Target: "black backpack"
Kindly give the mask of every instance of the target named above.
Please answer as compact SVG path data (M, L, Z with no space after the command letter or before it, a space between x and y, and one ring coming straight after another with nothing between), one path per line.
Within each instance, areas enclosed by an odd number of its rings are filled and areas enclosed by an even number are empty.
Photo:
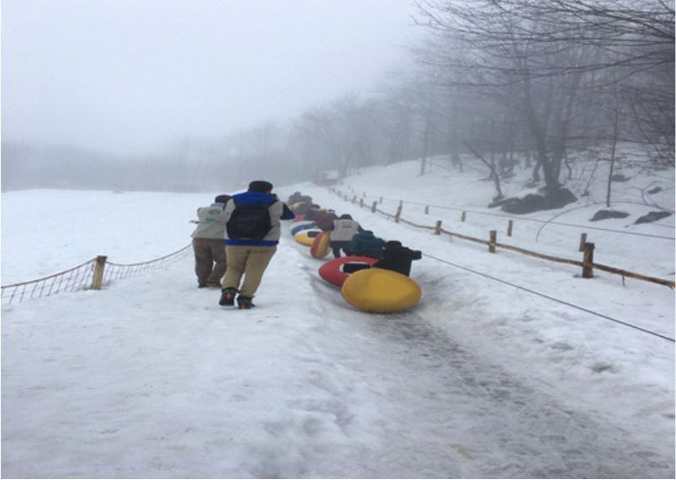
M239 205L235 202L235 208L231 215L227 225L227 232L230 239L262 240L272 228L269 211L269 205L262 204L246 205Z

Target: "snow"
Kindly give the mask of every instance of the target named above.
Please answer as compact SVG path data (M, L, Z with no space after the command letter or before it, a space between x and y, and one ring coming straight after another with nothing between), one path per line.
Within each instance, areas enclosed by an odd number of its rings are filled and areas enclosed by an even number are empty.
M413 265L412 277L423 287L423 302L411 312L392 315L371 315L355 311L316 272L321 263L289 238L288 225L257 296L258 309L245 312L218 307L218 290L196 289L190 258L151 275L117 281L101 291L76 292L2 308L2 468L6 477L615 477L674 477L674 344L423 257ZM104 252L121 262L143 260L172 251L188 242L195 208L209 203L213 195L34 191L3 193L3 279L29 279ZM434 255L673 337L674 333L674 293L666 287L628 280L625 287L616 276L602 273L592 280L580 279L578 269L504 252L489 254L484 247L423 232L387 220L339 199L320 187L303 184L280 189L281 198L298 189L340 213L349 213L377 234ZM481 208L491 185L469 182L476 172L443 191L441 172L415 179L412 162L366 171L347 180L345 185L377 195L408 195L414 199ZM607 245L608 263L664 276L673 265L673 245L654 244L651 256L637 248L622 254L623 243L593 232L600 252ZM534 232L518 221L513 244L577 257L575 232L547 227L548 237L534 241ZM465 233L486 232L496 219L471 217L453 227ZM406 204L404 213L434 222L439 215L425 215ZM635 226L630 231L656 232L657 226ZM35 228L46 220L53 229ZM45 243L46 253L34 246Z
M2 285L26 281L60 271L99 255L107 255L111 261L127 263L138 262L157 257L179 249L191 241L189 237L195 226L188 221L196 218L196 208L211 205L216 194L192 194L157 192L131 192L117 193L100 191L26 190L2 194L2 252L5 260L2 265Z
M379 208L394 214L400 200L417 202L404 204L402 215L406 219L433 226L436 220L442 220L445 229L488 239L488 230L498 230L498 240L532 250L570 258L581 259L578 249L580 233L586 232L588 241L595 243L595 262L666 278L674 276L674 245L675 227L673 215L658 222L634 225L639 216L658 210L674 211L674 169L659 172L647 171L640 165L624 167L623 174L631 177L628 182L613 184L612 207L630 213L630 217L596 222L588 222L595 212L605 207L606 164L599 166L588 197L581 196L587 180L577 180L578 175L592 169L591 162L579 162L575 169L574 180L566 184L581 200L560 210L544 211L526 215L510 215L497 209L488 209L487 205L495 194L492 181L486 181L487 169L466 165L464 175L448 168L447 158L442 156L431 159L426 176L419 176L419 161L404 162L390 168L367 168L338 188L359 198L366 192L365 205L369 205L383 197L383 202ZM506 196L532 193L533 189L523 188L530 171L517 170L517 175L502 184ZM533 222L528 219L551 220L560 223L585 225L581 228ZM598 228L670 238L657 238L600 231ZM514 219L513 238L506 238L508 218ZM663 189L652 196L646 192L657 185ZM465 222L461 222L461 210L468 210ZM427 216L423 213L425 204L431 205ZM505 215L497 217L474 212ZM454 207L453 211L433 206Z

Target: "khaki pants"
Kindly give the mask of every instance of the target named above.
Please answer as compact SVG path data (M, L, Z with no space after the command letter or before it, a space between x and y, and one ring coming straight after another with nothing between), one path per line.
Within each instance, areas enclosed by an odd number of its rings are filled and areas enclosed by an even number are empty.
M226 245L227 269L221 285L224 288L234 288L239 290L241 295L247 297L253 297L260 284L263 274L276 251L276 247L250 246L236 246ZM241 276L244 275L244 281L240 287Z
M226 269L226 258L224 241L219 239L212 239L194 238L192 242L195 256L195 272L197 276L199 285L206 285L208 284L219 285Z

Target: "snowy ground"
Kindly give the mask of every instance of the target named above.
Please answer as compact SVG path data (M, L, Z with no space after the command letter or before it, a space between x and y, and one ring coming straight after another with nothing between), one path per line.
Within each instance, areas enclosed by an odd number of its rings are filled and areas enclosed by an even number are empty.
M250 312L228 311L217 305L218 291L196 289L189 258L156 275L118 281L104 290L68 294L3 308L2 349L2 472L5 477L499 477L674 477L674 344L426 259L415 263L412 275L424 289L422 305L405 315L366 315L349 308L337 290L320 280L316 270L321 264L285 234L257 297L259 309ZM481 246L440 238L391 222L342 201L320 187L297 186L340 213L347 212L384 238L395 238L429 253L674 337L673 292L668 288L633 281L624 286L614 277L603 275L588 281L576 277L578 270L506 253L490 255ZM120 261L148 258L180 247L188 241L194 209L210 200L212 195L96 194L100 204L111 210L122 197L134 213L115 219L76 197L87 193L64 192L72 208L52 209L55 225L72 224L74 217L88 225L101 215L103 239L90 254L94 234L64 238L67 228L51 233L53 242L67 242L77 261L60 258L61 252L32 259L35 224L25 215L4 210L7 197L23 193L3 194L3 270L20 279L33 278L46 261L64 268L93 254L115 252ZM31 192L36 205L49 205L48 192ZM638 267L646 264L632 255L624 256ZM407 191L420 198L422 190L411 187ZM355 187L364 177L349 179Z
M112 262L133 263L157 257L179 249L191 241L189 237L195 226L188 221L196 218L195 208L209 205L216 194L186 194L158 192L135 192L117 193L98 191L29 190L2 193L2 285L26 281L66 269L98 255L107 255Z

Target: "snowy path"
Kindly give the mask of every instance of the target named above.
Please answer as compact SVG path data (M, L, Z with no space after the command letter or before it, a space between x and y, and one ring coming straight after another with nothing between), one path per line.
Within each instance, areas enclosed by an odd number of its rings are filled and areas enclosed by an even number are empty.
M576 363L567 353L579 354L573 332L568 344L560 342L555 359L521 349L526 358L553 362L514 374L522 366L507 361L477 338L471 328L441 327L441 322L452 317L468 322L489 314L488 305L471 293L473 284L425 262L415 266L425 290L425 305L411 313L391 316L367 315L351 310L334 290L316 277L317 263L285 237L261 287L258 310L225 312L217 303L217 291L195 289L189 260L155 277L122 281L103 291L64 295L3 311L3 439L2 464L4 476L109 477L325 477L619 476L673 477L673 381L660 379L648 386L630 378L642 368L668 376L673 350L642 338L625 343L633 354L651 344L650 360L641 366L620 365L621 374L605 376L588 390L597 395L621 391L630 405L614 412L620 401L597 402L589 393L574 391L561 396L561 390L590 380L578 373L599 359L587 350ZM443 302L451 286L457 296ZM528 305L533 316L539 314L537 305ZM523 333L518 325L511 334Z

